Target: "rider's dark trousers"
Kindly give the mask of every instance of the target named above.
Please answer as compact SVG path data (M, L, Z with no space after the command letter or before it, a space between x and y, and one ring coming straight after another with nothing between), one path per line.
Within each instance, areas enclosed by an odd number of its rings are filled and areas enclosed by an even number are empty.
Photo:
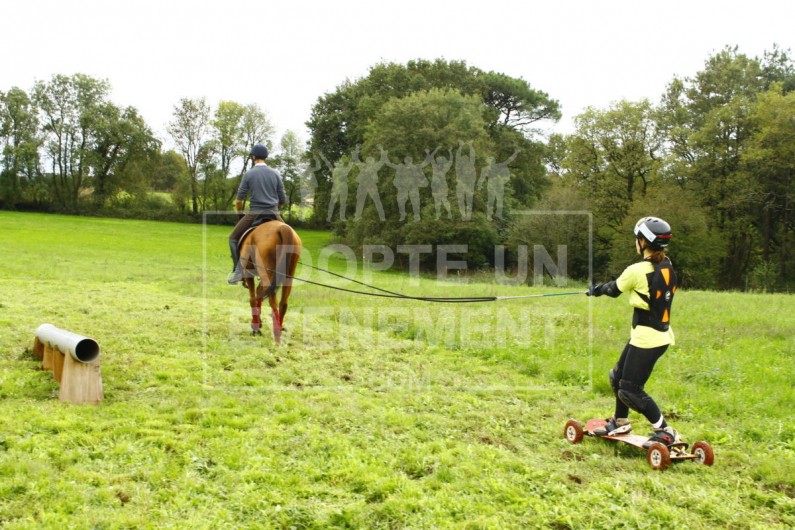
M250 211L240 218L235 227L229 236L229 244L231 255L233 262L233 269L237 266L238 258L238 247L240 239L247 230L261 217L271 217L275 216L276 220L284 222L278 212Z
M620 385L622 389L633 394L633 400L643 404L642 410L638 410L652 423L658 422L662 414L655 401L645 392L644 387L650 376L657 361L667 350L668 345L647 349L634 346L627 343L614 369L617 377L621 381ZM616 396L615 418L627 418L630 407Z

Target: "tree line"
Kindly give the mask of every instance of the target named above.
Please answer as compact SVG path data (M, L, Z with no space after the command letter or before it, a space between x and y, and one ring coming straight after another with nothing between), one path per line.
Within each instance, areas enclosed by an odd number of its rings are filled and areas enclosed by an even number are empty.
M658 101L619 101L606 108L589 108L575 118L573 133L544 135L540 129L560 119L560 103L520 78L484 71L460 61L428 60L375 64L363 78L347 81L317 99L307 124L311 136L305 145L289 130L274 147L274 128L259 105L223 101L213 108L203 99L184 98L175 105L167 131L176 149L166 151L134 107L120 107L109 101L109 82L78 74L37 82L29 92L16 87L0 93L0 207L172 219L197 219L203 211L231 209L239 179L248 167L246 153L254 143L265 143L276 152L271 161L283 174L291 217L332 229L351 246L466 243L469 268L495 266L495 248L504 248L509 266L520 267L524 248L566 249L568 275L584 280L618 273L634 255L629 235L637 218L653 214L670 220L675 232L671 252L687 286L700 288L789 290L795 281L793 181L795 166L795 67L788 52L775 47L758 59L728 47L710 56L693 77L673 78ZM463 171L434 174L432 152L451 162L464 145L478 156L472 160L474 174L485 175L496 161L511 161L501 173L499 196L505 215L491 216L495 191L487 186L465 191L470 204L451 215L439 215L440 201L458 201ZM398 172L411 161L430 161L421 171L433 185L401 191ZM380 158L388 151L390 168L365 178L363 161ZM363 199L339 204L340 185L355 191L366 180ZM423 215L405 216L406 196ZM337 177L335 189L334 168L349 168ZM422 258L434 264L433 251Z
M247 154L253 144L262 143L272 147L274 128L266 114L256 103L246 105L231 101L222 101L214 108L203 98L183 98L175 106L166 130L176 149L167 150L135 108L119 106L109 100L110 82L82 74L66 75L57 74L47 81L37 81L29 92L17 87L0 93L0 207L57 212L189 220L198 218L205 210L231 210L238 183L249 162ZM288 131L281 139L281 155L274 160L288 176L299 155L300 143L295 133Z
M505 246L509 265L521 265L520 249L541 246L552 252L561 247L567 251L567 274L579 279L602 278L617 274L634 258L631 230L638 218L652 214L670 220L676 234L671 251L686 286L703 288L789 290L795 281L793 205L793 175L795 164L795 66L788 52L776 47L755 59L730 46L710 56L696 75L671 80L659 101L619 101L604 109L589 108L575 118L574 133L543 138L534 126L560 117L559 103L522 80L468 66L463 62L429 61L376 65L365 78L343 84L317 101L310 120L309 153L326 154L331 161L345 161L357 150L377 158L382 145L398 158L407 155L421 161L430 146L449 152L463 142L477 147L479 172L488 168L489 160L504 160L517 151L522 154L510 165L510 180L503 194L507 209L515 213L507 219L489 219L489 198L486 190L475 191L473 216L465 222L463 217L435 219L433 190L423 190L423 222L399 222L395 189L387 177L378 183L389 223L382 223L372 204L360 217L334 223L338 233L353 245L376 243L389 245L467 243L469 266L495 266L494 247ZM316 215L325 218L326 197L334 191L331 166L319 170ZM350 187L357 186L355 170L348 174ZM448 184L451 190L457 184L451 171ZM431 267L435 260L433 252L425 257Z
M793 216L795 160L795 66L788 52L776 48L755 59L728 47L706 59L704 68L691 77L675 78L666 86L660 101L620 101L605 109L588 109L576 118L576 130L572 135L551 137L549 147L552 186L547 201L562 201L565 196L594 212L596 231L595 268L615 272L633 250L618 244L637 218L650 213L671 219L675 232L672 250L688 284L705 288L787 290L795 285L795 220Z

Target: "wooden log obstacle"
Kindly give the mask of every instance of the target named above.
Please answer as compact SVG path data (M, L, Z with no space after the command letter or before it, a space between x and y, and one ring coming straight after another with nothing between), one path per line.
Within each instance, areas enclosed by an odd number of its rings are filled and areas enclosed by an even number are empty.
M42 368L53 372L55 379L60 383L59 400L72 403L99 403L103 398L103 388L99 361L100 347L95 340L61 329L49 324L43 324L36 330L34 342L34 357L42 361Z

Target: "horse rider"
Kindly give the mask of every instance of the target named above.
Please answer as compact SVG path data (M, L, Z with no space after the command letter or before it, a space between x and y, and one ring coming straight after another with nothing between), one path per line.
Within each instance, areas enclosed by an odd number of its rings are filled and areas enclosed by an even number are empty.
M279 213L279 209L287 202L283 183L279 172L264 163L270 153L264 144L256 144L251 148L250 155L253 165L245 174L242 179L238 190L235 206L239 219L229 238L229 245L233 262L233 271L228 279L228 284L235 284L243 279L243 270L239 262L239 242L244 233L252 226L270 220L276 220L284 222ZM243 214L246 196L250 196L250 207L248 213Z

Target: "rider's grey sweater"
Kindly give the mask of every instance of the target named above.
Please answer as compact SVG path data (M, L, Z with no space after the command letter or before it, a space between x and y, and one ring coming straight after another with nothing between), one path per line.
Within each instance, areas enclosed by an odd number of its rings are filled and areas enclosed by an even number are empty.
M245 200L246 196L250 194L250 211L269 211L278 212L278 205L287 203L285 194L283 182L278 172L265 164L260 163L248 170L242 180L237 195L238 200Z

